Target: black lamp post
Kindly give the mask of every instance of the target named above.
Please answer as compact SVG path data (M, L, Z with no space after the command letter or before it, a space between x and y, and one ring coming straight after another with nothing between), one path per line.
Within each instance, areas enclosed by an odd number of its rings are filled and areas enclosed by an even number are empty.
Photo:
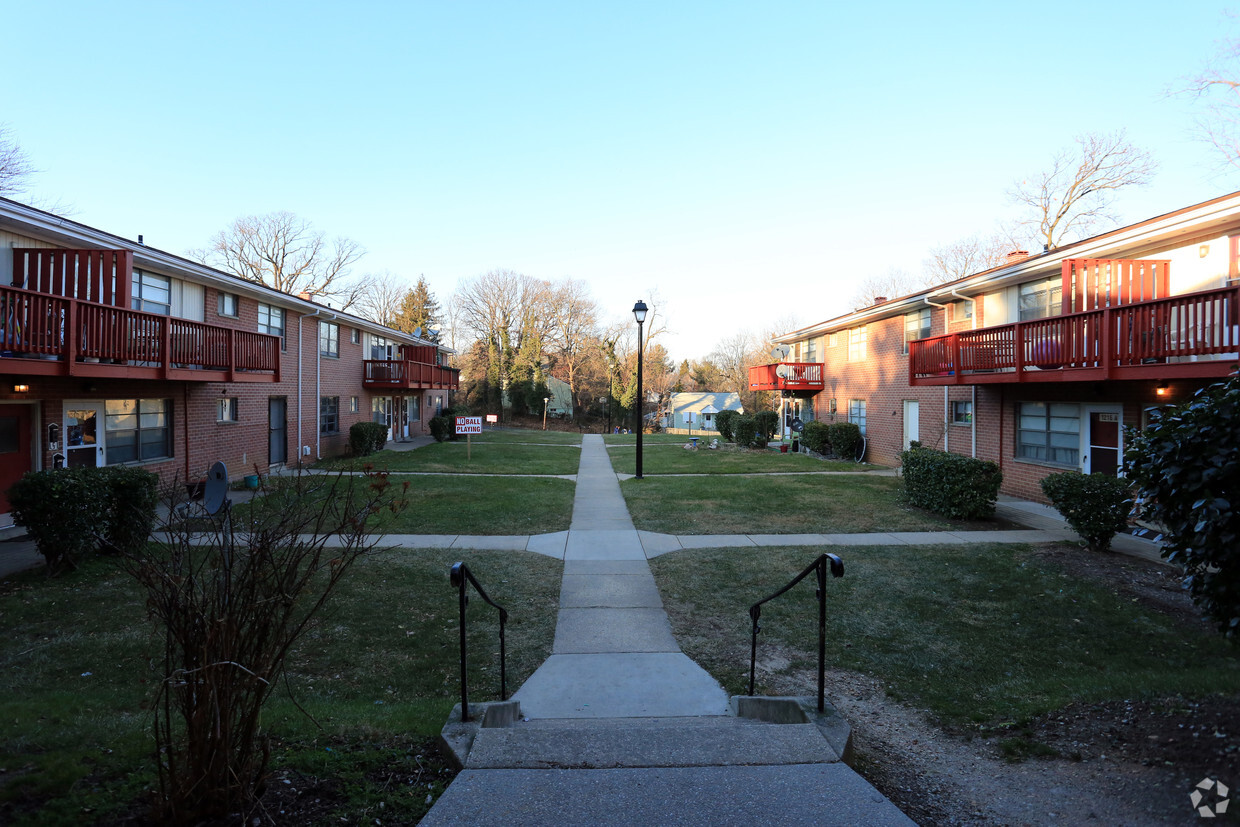
M647 305L640 298L634 306L633 313L638 325L637 381L637 430L636 453L636 479L642 479L642 445L643 423L642 419L643 399L643 379L642 375L643 361L642 327L648 311Z

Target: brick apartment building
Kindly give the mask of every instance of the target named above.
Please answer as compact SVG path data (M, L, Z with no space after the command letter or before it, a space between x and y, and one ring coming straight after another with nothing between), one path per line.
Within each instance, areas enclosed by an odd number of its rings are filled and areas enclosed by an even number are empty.
M869 460L895 466L909 441L995 461L1003 468L1003 492L1044 502L1039 480L1061 470L1119 473L1124 449L1123 426L1144 427L1151 409L1190 398L1198 388L1237 372L1240 355L1240 193L1235 193L1033 256L1014 254L1001 266L901 298L876 300L872 306L777 337L789 349L786 361L750 368L750 389L780 392L787 411L807 420L856 422L867 436Z
M9 524L7 488L27 471L65 466L139 464L167 480L200 480L213 462L223 460L233 478L346 452L350 425L369 419L387 424L391 440L426 433L428 420L445 407L458 384L458 371L445 365L449 349L308 300L285 294L144 245L5 199L0 201L0 286L0 471L0 526Z

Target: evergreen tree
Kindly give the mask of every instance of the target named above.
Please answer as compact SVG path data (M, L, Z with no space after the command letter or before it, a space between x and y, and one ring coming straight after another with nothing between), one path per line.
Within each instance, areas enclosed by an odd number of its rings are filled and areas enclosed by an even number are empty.
M394 327L404 332L412 334L421 327L421 337L429 341L439 343L439 328L441 324L441 306L429 289L424 276L420 276L415 288L408 290L402 299Z

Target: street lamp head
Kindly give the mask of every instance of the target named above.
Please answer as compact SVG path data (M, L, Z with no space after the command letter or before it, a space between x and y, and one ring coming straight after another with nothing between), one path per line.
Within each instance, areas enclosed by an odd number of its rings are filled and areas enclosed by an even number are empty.
M643 301L639 299L634 306L633 313L636 320L639 325L643 323L646 317L648 309L647 305Z

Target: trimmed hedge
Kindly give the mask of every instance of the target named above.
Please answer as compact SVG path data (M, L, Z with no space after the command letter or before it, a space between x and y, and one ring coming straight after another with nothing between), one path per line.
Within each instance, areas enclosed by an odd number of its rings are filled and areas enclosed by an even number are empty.
M454 417L444 415L441 415L430 418L429 422L429 429L432 436L436 442L442 442L447 440L454 435Z
M856 423L846 422L839 422L828 425L828 439L833 452L839 459L853 460L855 459L862 440L860 428Z
M829 427L827 423L816 421L810 421L805 424L801 437L801 442L809 450L819 454L825 455L830 452Z
M349 443L352 454L356 457L367 456L384 448L387 436L387 427L381 423L364 421L356 423L349 428Z
M1108 551L1113 536L1126 527L1133 503L1129 481L1098 473L1087 475L1074 471L1049 475L1041 481L1041 488L1057 510L1086 543L1089 550Z
M779 428L780 422L780 418L779 413L773 410L763 410L753 414L754 428L763 444L771 439Z
M158 499L158 476L139 468L118 466L77 468L30 472L13 484L8 493L16 524L24 526L47 563L49 576L76 566L78 559L94 551L102 541L107 550L125 553L132 552L145 543L155 522Z
M1002 473L997 463L923 447L916 447L901 453L906 495L911 505L932 511L952 519L979 519L993 515L998 492L1002 481Z
M736 420L741 416L740 412L733 410L724 410L715 415L715 420L716 428L725 442L730 442L734 441L735 435L734 429Z
M753 416L742 414L735 419L733 425L733 442L740 448L749 448L754 446L757 442L756 435L756 428Z

